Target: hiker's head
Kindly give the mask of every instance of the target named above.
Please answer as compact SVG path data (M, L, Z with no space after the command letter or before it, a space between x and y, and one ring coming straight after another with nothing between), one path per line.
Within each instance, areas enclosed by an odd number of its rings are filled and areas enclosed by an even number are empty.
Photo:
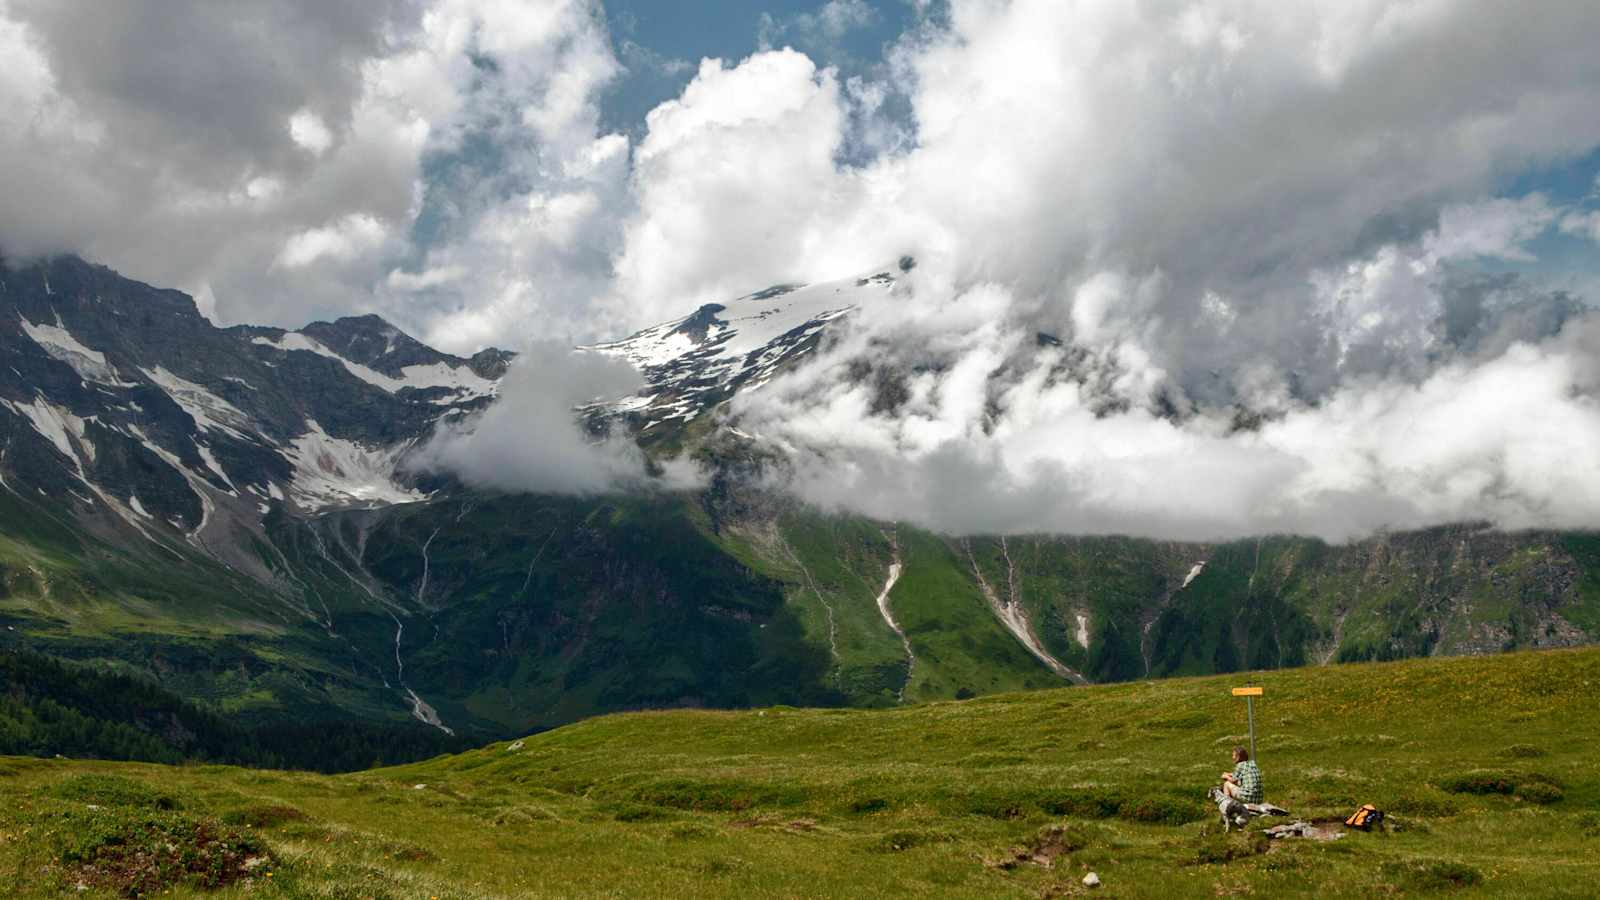
M1248 749L1243 746L1237 746L1233 748L1232 757L1236 763L1250 760L1250 755Z

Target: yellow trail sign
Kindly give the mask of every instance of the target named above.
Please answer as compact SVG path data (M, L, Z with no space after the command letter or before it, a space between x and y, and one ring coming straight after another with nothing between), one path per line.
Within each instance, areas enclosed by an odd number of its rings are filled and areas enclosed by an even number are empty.
M1258 686L1232 688L1231 692L1233 696L1246 698L1250 745L1249 750L1251 759L1256 759L1255 738L1253 715L1253 699L1263 695L1263 688Z

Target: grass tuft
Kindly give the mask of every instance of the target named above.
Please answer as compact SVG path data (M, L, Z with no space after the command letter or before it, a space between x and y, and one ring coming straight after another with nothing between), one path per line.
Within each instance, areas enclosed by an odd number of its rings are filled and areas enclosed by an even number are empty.
M116 806L137 807L162 810L176 810L182 808L180 800L171 794L154 788L143 782L116 775L86 774L72 776L55 784L47 791L48 795L59 799L103 806Z
M1217 865L1266 853L1270 845L1270 838L1258 831L1224 834L1211 833L1202 835L1196 843L1191 860L1194 865Z
M1438 892L1470 888L1480 885L1484 879L1481 870L1467 864L1451 861L1424 861L1426 862L1386 863L1383 868L1385 874L1397 880L1404 889L1420 892Z
M289 823L307 821L310 817L302 810L292 805L277 803L262 803L231 810L221 817L226 824L262 829L276 828Z

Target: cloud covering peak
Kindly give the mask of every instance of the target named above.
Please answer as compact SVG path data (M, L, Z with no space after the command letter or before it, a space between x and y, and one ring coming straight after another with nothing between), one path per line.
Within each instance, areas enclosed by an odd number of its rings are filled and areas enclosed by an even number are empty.
M654 109L636 135L604 132L599 103L623 70L599 4L580 0L419 0L334 9L323 4L189 4L175 33L205 53L155 53L169 34L78 0L0 0L0 49L17 62L0 75L0 190L46 212L0 211L0 245L9 254L75 248L145 278L192 287L221 319L297 324L313 315L375 308L449 350L617 335L772 283L828 280L910 253L921 263L894 306L862 310L814 364L735 403L744 425L794 450L793 486L819 501L956 530L1120 531L1201 538L1286 529L1336 536L1479 517L1514 527L1600 523L1596 447L1590 294L1600 265L1554 270L1546 248L1593 260L1600 197L1528 185L1539 172L1591 159L1600 142L1600 9L1589 3L1440 2L1193 0L917 4L919 18L872 69L848 76L788 47L702 62L680 96ZM769 42L799 28L838 34L875 17L870 4L830 2L764 29Z

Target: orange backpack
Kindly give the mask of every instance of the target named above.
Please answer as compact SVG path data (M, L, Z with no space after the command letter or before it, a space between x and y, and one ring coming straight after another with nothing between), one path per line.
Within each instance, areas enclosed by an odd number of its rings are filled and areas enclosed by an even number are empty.
M1384 813L1369 803L1362 806L1345 821L1346 826L1362 830L1368 830L1381 824L1384 818Z

